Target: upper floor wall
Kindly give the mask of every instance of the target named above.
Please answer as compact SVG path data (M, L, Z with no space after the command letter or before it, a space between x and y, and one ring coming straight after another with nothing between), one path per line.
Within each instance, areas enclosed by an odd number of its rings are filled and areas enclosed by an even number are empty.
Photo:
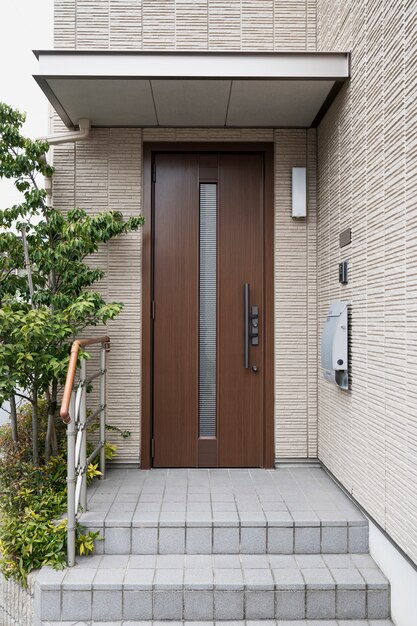
M55 0L54 21L54 47L63 49L166 50L176 50L315 51L317 46L316 37L316 0Z

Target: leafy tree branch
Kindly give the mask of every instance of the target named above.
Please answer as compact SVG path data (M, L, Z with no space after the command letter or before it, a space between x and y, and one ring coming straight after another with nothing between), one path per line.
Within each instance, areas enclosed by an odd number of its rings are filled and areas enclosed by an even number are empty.
M27 399L32 404L32 431L33 459L35 466L59 452L55 431L58 408L58 391L65 378L69 357L70 342L88 327L105 324L120 314L124 304L117 302L106 302L101 293L93 288L104 276L103 270L91 266L91 256L110 240L140 229L144 221L141 215L125 220L120 211L105 210L92 215L79 208L74 208L65 213L47 204L47 193L38 182L41 177L52 177L53 169L46 161L45 156L49 147L46 142L32 140L23 136L22 127L26 116L4 103L0 103L0 177L14 180L15 187L22 195L22 202L7 208L0 208L0 363L0 405L16 397ZM44 450L40 452L38 444L39 402L44 396L47 400L48 418ZM86 358L88 354L84 353L79 358Z

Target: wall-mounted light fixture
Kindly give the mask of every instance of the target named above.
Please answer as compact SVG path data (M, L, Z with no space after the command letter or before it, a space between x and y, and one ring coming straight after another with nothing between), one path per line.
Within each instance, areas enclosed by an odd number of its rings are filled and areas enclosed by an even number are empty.
M292 167L292 218L305 218L307 214L307 176L306 167Z

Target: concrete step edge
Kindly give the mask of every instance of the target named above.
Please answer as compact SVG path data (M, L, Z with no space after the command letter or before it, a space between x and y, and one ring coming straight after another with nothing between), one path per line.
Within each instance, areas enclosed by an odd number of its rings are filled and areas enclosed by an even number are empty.
M141 621L136 620L112 621L113 622L93 621L66 622L58 621L45 621L39 622L39 626L103 626L104 623L107 626L215 626L218 624L232 626L273 626L348 626L352 620L320 620L265 620L236 620L196 621L149 620ZM354 620L353 626L394 626L394 624L390 619Z
M96 542L97 553L110 554L168 554L172 553L209 554L234 553L253 554L270 553L274 554L333 553L367 553L369 549L369 533L367 525L341 526L328 525L308 526L228 526L228 524L211 526L120 526L98 525L88 522L87 529L100 532L101 540Z
M98 621L117 619L167 620L172 619L213 619L224 620L288 618L353 619L388 618L390 609L390 588L387 580L376 566L369 555L307 555L291 556L269 555L186 555L146 556L118 555L86 558L73 568L59 572L44 567L35 581L35 611L41 619L61 617L67 619L94 618Z

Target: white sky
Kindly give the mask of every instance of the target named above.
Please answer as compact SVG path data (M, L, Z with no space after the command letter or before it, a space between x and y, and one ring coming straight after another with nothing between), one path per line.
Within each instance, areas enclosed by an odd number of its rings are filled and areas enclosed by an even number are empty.
M48 101L32 76L36 72L37 61L32 52L33 49L49 49L53 47L53 0L2 0L0 12L0 100L5 102L27 113L27 119L23 133L32 138L48 135ZM19 195L11 184L0 179L0 208L4 208L12 204L18 199Z

